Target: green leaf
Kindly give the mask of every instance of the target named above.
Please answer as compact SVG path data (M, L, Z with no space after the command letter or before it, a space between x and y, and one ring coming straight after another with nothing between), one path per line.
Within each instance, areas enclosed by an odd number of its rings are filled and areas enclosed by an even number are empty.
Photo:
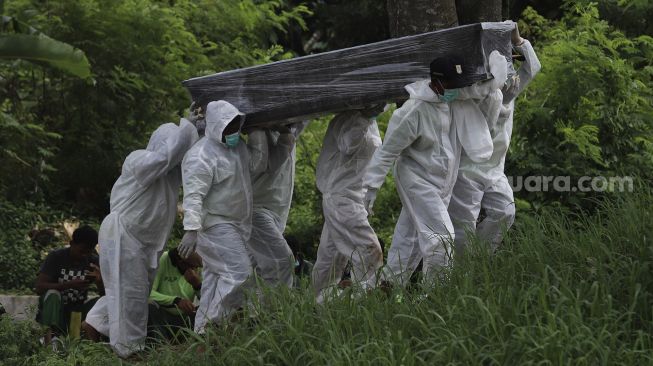
M58 41L44 35L4 34L0 36L0 59L22 59L35 62L42 62L58 68L71 74L83 78L87 78L91 76L90 65L83 51L76 49L72 46L66 43Z

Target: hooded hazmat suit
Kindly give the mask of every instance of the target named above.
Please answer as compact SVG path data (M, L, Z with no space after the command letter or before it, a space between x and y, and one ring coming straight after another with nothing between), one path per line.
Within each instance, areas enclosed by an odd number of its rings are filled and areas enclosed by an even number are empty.
M492 144L486 120L472 100L482 99L495 92L505 82L507 71L505 58L495 51L490 54L490 70L494 77L493 81L480 83L460 89L457 100L446 104L430 87L430 80L424 80L405 86L411 98L401 107L395 111L390 121L383 145L377 152L369 166L363 182L365 189L379 189L393 163L396 186L403 206L395 228L384 274L387 279L405 285L419 263L423 258L425 275L448 265L453 253L450 246L454 238L454 230L447 209L457 174L461 152L464 147L476 162L491 156ZM457 120L462 121L457 124L452 121Z
M200 302L195 319L195 331L202 334L208 322L217 322L228 316L244 304L244 290L247 281L252 273L252 266L245 246L251 232L252 204L252 192L250 176L250 156L247 146L241 139L235 147L229 147L222 140L223 132L236 116L245 117L236 107L225 101L214 101L207 105L205 116L206 125L205 136L197 142L186 155L182 163L182 168L184 195L183 202L184 218L183 223L185 231L197 231L197 251L203 259L203 279ZM240 118L241 127L245 118Z
M252 231L248 247L253 264L259 276L269 285L283 284L289 287L293 286L294 262L293 253L283 236L291 204L295 172L295 140L306 124L299 123L294 125L288 133L280 133L270 130L262 131L264 135L258 140L250 133L250 144L253 150L262 152L261 156L264 163L264 172L252 175L253 203Z
M374 287L376 283L376 271L383 265L383 256L377 236L367 220L367 215L363 202L362 178L368 163L381 142L379 131L375 119L363 116L362 111L348 111L336 115L327 128L317 166L316 178L318 188L323 196L323 210L325 219L316 260L312 273L312 281L318 302L322 302L325 296L324 291L339 280L348 261L352 261L352 279L364 288Z
M110 213L102 222L99 233L100 263L106 294L105 306L97 312L108 311L110 344L119 356L126 357L142 348L145 339L148 314L148 298L161 254L175 220L181 176L179 166L185 154L199 138L195 126L185 119L181 119L180 126L170 123L161 126L152 134L146 150L137 150L128 155L123 165L121 174L112 189L110 199Z
M503 89L503 96L499 109L488 105L487 99L478 105L487 117L489 123L496 122L490 125L494 149L489 160L482 162L475 162L464 153L461 158L460 167L449 208L449 212L455 228L455 245L457 254L461 254L467 241L466 233L475 231L479 239L490 244L492 251L496 250L502 239L504 230L508 229L514 221L515 213L514 201L512 189L504 172L504 164L510 141L513 123L514 100L526 87L542 67L530 43L525 39L522 44L515 47L516 51L526 57L516 74ZM486 216L476 228L476 224L481 208L485 210Z

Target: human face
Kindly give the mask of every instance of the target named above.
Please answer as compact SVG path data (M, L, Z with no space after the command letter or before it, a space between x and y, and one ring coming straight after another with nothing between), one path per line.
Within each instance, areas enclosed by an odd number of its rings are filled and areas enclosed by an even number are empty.
M223 140L225 136L233 134L239 132L240 128L241 117L242 116L238 115L227 125L223 132Z
M82 261L87 259L95 252L94 248L89 247L83 244L71 243L70 248L71 255L74 261Z

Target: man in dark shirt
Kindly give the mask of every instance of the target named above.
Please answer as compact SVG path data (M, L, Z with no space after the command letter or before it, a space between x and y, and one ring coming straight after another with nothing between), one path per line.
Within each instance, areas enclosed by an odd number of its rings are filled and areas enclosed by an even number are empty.
M88 287L95 282L99 292L103 292L102 280L98 264L98 259L95 249L98 239L98 232L89 226L83 226L74 231L69 247L55 250L48 254L41 267L36 282L36 292L39 296L39 311L36 321L50 328L45 340L49 344L52 332L63 334L67 333L70 315L73 311L82 313L82 320L93 305L93 301L87 301L88 295Z

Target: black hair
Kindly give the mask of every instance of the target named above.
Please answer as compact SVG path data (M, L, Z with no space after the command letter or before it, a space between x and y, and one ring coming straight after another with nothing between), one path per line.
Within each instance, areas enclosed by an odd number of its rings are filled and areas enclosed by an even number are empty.
M98 243L98 232L94 229L87 225L85 225L78 228L73 232L71 244L83 245L88 248L94 248Z

